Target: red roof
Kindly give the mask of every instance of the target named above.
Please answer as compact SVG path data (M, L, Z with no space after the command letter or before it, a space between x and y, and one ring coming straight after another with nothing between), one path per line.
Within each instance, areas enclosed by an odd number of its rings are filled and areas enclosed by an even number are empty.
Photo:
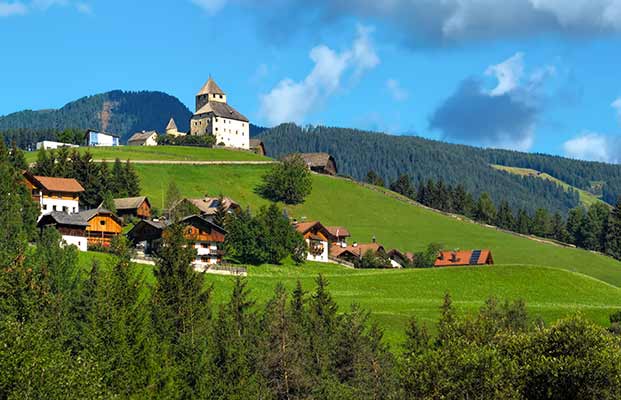
M493 264L493 259L490 250L486 249L482 250L448 251L441 251L435 263L435 267L454 266L483 265Z
M79 193L84 192L84 189L78 181L74 179L39 176L34 176L27 173L27 177L32 177L31 182L37 186L52 192L75 193Z

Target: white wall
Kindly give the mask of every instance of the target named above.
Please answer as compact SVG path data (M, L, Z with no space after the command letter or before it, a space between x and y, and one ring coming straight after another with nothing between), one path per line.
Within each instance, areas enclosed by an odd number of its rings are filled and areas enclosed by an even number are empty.
M63 147L65 147L76 148L80 146L72 144L58 142L50 141L41 141L43 142L38 142L36 145L36 149L38 150L42 148L47 150L48 149L57 149Z
M79 200L69 200L54 198L41 198L41 214L46 214L51 213L55 209L52 207L56 206L56 211L64 211L62 207L67 207L67 212L70 214L79 213ZM46 205L48 209L44 209L44 205Z
M76 236L62 235L62 238L66 245L75 245L79 250L84 252L88 250L87 238L85 237Z
M248 122L239 121L220 117L213 117L213 133L216 137L216 144L224 143L225 147L230 147L244 149L250 149L249 124Z
M201 245L207 242L195 242L194 247L197 252L197 256L193 264L194 268L199 270L218 263L218 255L214 253L218 250L217 243L207 243L209 248L205 248ZM209 262L203 262L202 259L203 256L209 256Z
M322 254L314 256L310 251L307 254L307 260L311 261L322 262L329 262L329 247L328 242L322 240L323 250ZM310 247L310 239L305 240Z
M90 132L89 137L88 146L118 146L119 143L118 138L106 134L94 132Z

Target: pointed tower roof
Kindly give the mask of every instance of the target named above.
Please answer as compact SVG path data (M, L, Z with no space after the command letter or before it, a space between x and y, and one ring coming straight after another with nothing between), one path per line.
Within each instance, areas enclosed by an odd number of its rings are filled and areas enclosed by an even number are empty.
M175 130L175 131L178 130L178 129L175 122L173 118L171 117L169 122L165 129L166 131Z
M222 90L210 76L207 82L206 82L202 88L197 94L197 96L208 94L219 94L223 95L225 94Z

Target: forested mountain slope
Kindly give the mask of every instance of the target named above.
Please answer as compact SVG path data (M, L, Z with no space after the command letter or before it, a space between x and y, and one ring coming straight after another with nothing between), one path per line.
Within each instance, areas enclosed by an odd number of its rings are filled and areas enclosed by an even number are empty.
M489 164L497 164L530 168L545 172L583 190L603 190L605 200L611 202L621 191L621 166L581 161L539 154L531 154L501 150L489 150L468 146L452 144L410 136L396 136L351 129L318 126L303 128L293 124L284 124L263 132L260 136L266 145L268 156L279 157L290 152L328 152L336 158L340 173L362 181L371 169L381 176L387 183L395 180L400 174L409 174L415 182L423 182L428 179L441 180L453 185L461 183L475 195L487 191L496 202L505 199L515 208L523 208L530 211L541 208L565 213L579 204L579 195L574 191L567 191L552 182L531 177L514 175L492 168Z

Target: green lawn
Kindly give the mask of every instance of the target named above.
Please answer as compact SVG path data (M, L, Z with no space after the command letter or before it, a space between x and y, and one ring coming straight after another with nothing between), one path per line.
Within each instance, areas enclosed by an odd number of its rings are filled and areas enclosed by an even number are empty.
M112 161L117 158L124 160L155 160L178 161L262 161L269 160L268 158L246 151L226 149L215 149L195 147L175 146L155 146L151 147L133 146L120 146L118 147L104 147L90 148L82 147L78 149L82 152L88 150L93 154L93 158L99 160L103 159ZM32 162L36 161L36 152L27 152L26 156L27 162Z
M473 249L488 248L492 250L496 264L551 266L585 274L621 288L621 263L604 256L580 249L566 248L534 241L469 222L465 222L400 201L346 180L314 175L312 193L304 204L286 208L290 216L312 220L317 219L329 225L342 225L348 228L357 242L369 242L375 234L378 241L387 247L413 251L423 249L429 242L438 242L448 249ZM220 193L232 197L245 206L257 207L267 202L254 193L254 188L260 181L260 176L268 170L269 166L233 166L137 165L136 168L141 178L143 193L149 196L154 206L161 208L168 182L174 180L184 196L216 195Z
M587 207L597 202L603 202L599 197L589 192L570 185L567 183L548 174L532 169L525 168L511 167L500 165L491 165L493 168L513 174L523 176L530 176L535 177L553 182L567 190L572 189L578 192L582 204Z

